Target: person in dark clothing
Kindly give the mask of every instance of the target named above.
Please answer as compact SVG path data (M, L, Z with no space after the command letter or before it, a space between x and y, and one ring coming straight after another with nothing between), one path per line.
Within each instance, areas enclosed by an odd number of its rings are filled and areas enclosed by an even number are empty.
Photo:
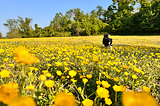
M112 39L107 36L111 36L107 33L105 33L103 39L103 41L102 41L105 47L105 48L110 47L112 50Z

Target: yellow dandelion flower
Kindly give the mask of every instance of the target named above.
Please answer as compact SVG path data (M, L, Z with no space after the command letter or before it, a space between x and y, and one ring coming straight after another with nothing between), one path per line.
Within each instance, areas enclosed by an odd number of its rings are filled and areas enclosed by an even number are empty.
M84 78L82 80L85 85L88 81L88 79Z
M117 85L114 85L113 88L115 92L120 92L122 87Z
M129 67L127 65L123 65L122 67L123 69L127 69Z
M58 93L55 97L54 105L57 106L77 106L76 100L74 95L73 94L71 95L64 92L60 92L62 93Z
M81 75L80 77L81 79L87 77L85 75Z
M154 99L154 97L149 94L145 93L141 93L129 92L124 92L122 96L122 102L123 106L158 106L158 102L157 104L156 99Z
M45 74L46 73L48 73L48 70L43 70L42 72Z
M31 70L34 70L36 68L32 67L27 67Z
M109 88L111 85L106 81L102 81L102 86L105 88Z
M132 75L133 80L134 79L137 79L138 78L137 75Z
M30 76L34 74L32 72L28 72L29 77Z
M55 59L55 57L52 57L52 59Z
M44 81L46 80L46 76L42 74L39 76L39 80Z
M50 73L46 73L47 78L48 77L51 77L53 75Z
M62 72L58 70L56 72L58 76L61 76L62 74Z
M9 101L14 98L18 96L19 95L17 89L18 91L18 84L14 83L6 83L8 84L3 84L0 88L0 102L1 100L4 104L8 104Z
M14 64L7 64L11 67L14 67Z
M111 76L107 75L106 76L107 79L111 79Z
M80 88L79 86L78 89L81 93L82 89L81 86Z
M70 69L68 67L65 67L65 72L66 72Z
M74 84L75 83L78 81L72 78L71 80Z
M65 58L65 61L69 61L69 58Z
M130 74L128 72L124 72L125 76L128 76Z
M71 61L71 65L74 65L73 61L72 63Z
M114 77L113 80L117 82L120 80L116 77Z
M50 67L52 65L49 63L47 63L47 66Z
M100 81L96 81L97 86L98 85L101 85L103 83Z
M98 63L100 60L99 61L98 57L93 57L93 61L94 63Z
M87 70L83 70L83 72L87 72Z
M55 82L51 80L47 80L46 82L45 80L45 86L49 87L49 88L53 87Z
M5 58L4 60L6 63L9 59L10 58Z
M87 99L86 99L82 101L82 104L85 106L93 106L93 100Z
M55 62L56 66L62 66L62 62Z
M97 94L101 97L99 98L107 98L111 95L109 95L109 91L106 89L102 87L100 87L96 90Z
M62 79L65 79L65 76L61 76Z
M92 78L92 74L88 74L85 76L89 79L91 79Z
M30 65L34 63L36 63L37 59L37 58L32 55L27 51L25 47L20 47L16 49L15 50L16 61L19 63L24 63Z
M110 98L105 98L105 104L110 105L112 104L112 102Z
M150 93L148 92L150 92L150 88L149 88L145 86L142 87L143 91L144 92Z
M34 90L34 86L30 85L31 86L26 86L26 89L29 90Z
M99 68L103 70L105 68L103 66L99 65Z
M36 68L35 67L35 71L38 71L40 69Z
M73 70L71 70L70 72L69 70L69 75L72 77L76 76L77 72Z
M7 106L36 106L36 104L33 98L28 96L24 97L18 97L14 98L10 101L9 102Z
M10 75L10 71L6 70L2 70L0 73L0 76L4 78L11 76Z

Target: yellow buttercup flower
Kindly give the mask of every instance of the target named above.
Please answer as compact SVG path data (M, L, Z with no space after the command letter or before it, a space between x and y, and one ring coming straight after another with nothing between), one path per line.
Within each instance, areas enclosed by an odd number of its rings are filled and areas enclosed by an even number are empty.
M157 104L156 99L154 99L154 97L149 94L145 93L141 93L129 92L124 92L122 96L122 102L123 106L158 106L158 102Z
M67 78L65 76L61 76L62 80L63 79Z
M46 65L49 67L52 65L49 63Z
M99 89L98 87L96 91L97 93L100 97L101 98L107 98L111 95L109 95L109 91L106 89L102 87L99 87Z
M4 103L4 104L8 104L9 101L14 98L18 96L19 94L17 90L18 90L18 84L14 83L6 83L8 84L3 84L0 88L0 101Z
M6 63L9 59L10 58L5 58L4 60Z
M128 76L130 74L128 72L124 72L125 76Z
M22 47L20 47L16 49L15 50L16 61L19 63L24 63L30 65L34 63L36 63L37 59L37 58L30 54L26 49L27 48L20 46Z
M137 79L138 78L137 75L132 75L133 80L134 79Z
M30 76L34 74L32 72L28 72L29 77Z
M111 76L107 75L106 74L106 78L111 79Z
M76 63L71 62L71 65L74 65Z
M56 66L62 66L62 62L55 62Z
M84 99L86 100L82 101L83 106L93 106L93 100L88 99Z
M48 77L51 77L51 73L46 73L47 78Z
M129 67L127 65L123 65L122 67L123 69L127 69Z
M31 86L26 86L26 89L29 90L34 90L34 86L30 85Z
M70 72L69 70L69 75L72 77L76 76L77 72L73 70L71 70Z
M112 102L110 98L105 98L105 104L110 105L112 104Z
M69 61L69 58L65 58L65 61Z
M88 74L85 76L89 79L92 78L92 74Z
M42 74L39 76L39 80L44 81L46 80L46 76Z
M87 70L83 70L83 72L87 72Z
M114 79L113 77L114 81L118 82L119 80L116 76Z
M73 95L69 94L65 93L66 92L60 92L62 93L58 93L55 97L54 106L77 106L76 100L74 95L72 94Z
M98 85L101 85L103 83L100 81L96 81L97 86Z
M0 76L4 78L11 76L10 75L10 71L6 70L2 70L0 73Z
M48 73L48 70L43 70L42 72L45 74L46 73Z
M57 75L60 76L62 75L62 72L58 70L57 72L56 70Z
M94 63L98 63L100 60L99 61L98 57L93 57L93 61Z
M9 102L7 106L36 106L36 104L33 98L28 96L26 97L18 97L14 98L10 101Z
M144 92L150 93L148 92L150 92L150 88L149 88L145 86L142 87L143 91Z
M122 85L120 85L121 89L121 92L125 92L126 91L126 87Z
M11 67L14 67L14 64L7 64Z
M72 78L71 80L74 84L75 83L78 81Z
M45 80L45 85L50 88L53 87L55 82L51 80L47 80L46 82Z
M121 91L121 88L123 87L116 85L114 85L113 88L115 92L117 92Z
M102 86L105 88L109 88L111 85L106 81L102 81Z
M81 79L87 77L85 75L81 75L80 77Z
M88 81L88 79L84 78L82 80L85 85Z

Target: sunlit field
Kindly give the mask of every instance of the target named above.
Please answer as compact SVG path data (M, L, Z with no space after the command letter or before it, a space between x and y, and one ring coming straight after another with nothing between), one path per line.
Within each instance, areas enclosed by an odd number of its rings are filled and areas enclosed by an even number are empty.
M12 39L4 39L0 40L0 79L0 106L71 106L144 106L158 106L160 98L160 36L110 36L113 40L113 47L111 51L109 48L105 49L102 43L103 35L102 36L68 37L40 38Z

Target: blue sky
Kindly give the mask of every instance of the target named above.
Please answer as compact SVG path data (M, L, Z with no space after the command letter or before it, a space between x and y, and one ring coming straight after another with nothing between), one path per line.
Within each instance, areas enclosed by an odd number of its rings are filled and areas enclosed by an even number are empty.
M24 19L25 17L29 18L33 18L31 25L34 29L34 24L38 24L38 26L43 28L46 26L48 26L53 19L56 13L60 12L63 14L65 14L68 10L76 8L80 8L85 13L89 13L94 9L96 9L96 6L100 5L101 6L105 9L107 9L109 5L113 4L112 0L0 0L0 32L2 32L2 36L6 36L6 32L8 32L8 31L7 27L6 27L2 24L7 22L5 21L8 19L17 19L18 17L19 16L23 18Z

